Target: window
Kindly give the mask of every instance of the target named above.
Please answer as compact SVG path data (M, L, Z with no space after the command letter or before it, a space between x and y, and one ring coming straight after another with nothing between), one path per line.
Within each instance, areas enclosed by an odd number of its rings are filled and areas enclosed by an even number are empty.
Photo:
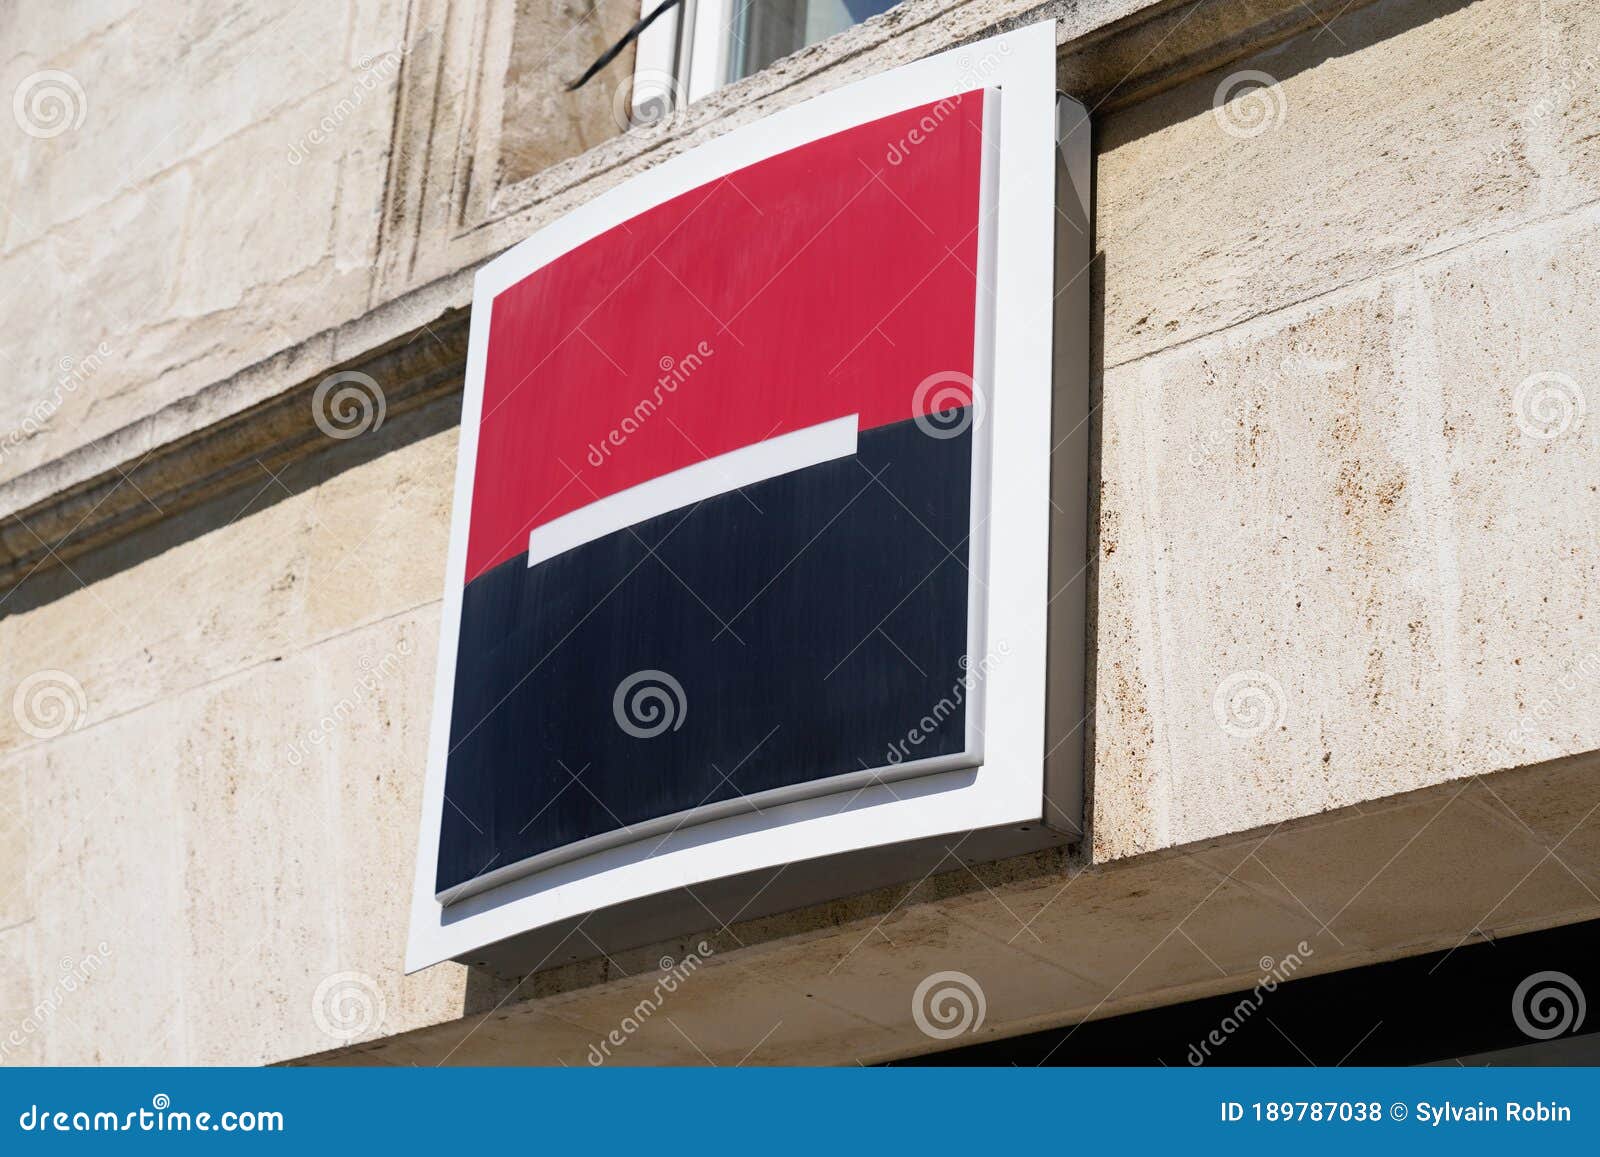
M726 84L751 75L778 59L888 10L896 0L685 0L679 9L658 19L640 38L635 68L634 103L636 117L647 122L661 117L664 104L697 99ZM660 0L644 0L642 11L648 14Z
M885 11L893 4L892 0L743 0L730 26L731 39L727 80L731 81L750 75L780 58Z

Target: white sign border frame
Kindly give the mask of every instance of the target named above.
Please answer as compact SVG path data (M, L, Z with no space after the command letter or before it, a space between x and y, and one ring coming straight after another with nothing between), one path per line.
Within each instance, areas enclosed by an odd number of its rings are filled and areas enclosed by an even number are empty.
M649 895L786 863L990 827L1038 823L1043 811L1051 428L1055 205L1055 28L1047 21L971 44L856 82L727 133L609 190L485 265L476 275L427 770L424 782L405 969L409 973L531 930ZM862 787L842 802L835 792L694 824L693 837L641 858L636 841L513 879L445 907L434 893L470 510L487 350L489 301L528 273L640 211L747 165L861 123L978 88L1000 88L992 311L992 383L1002 383L987 399L990 453L987 619L981 766L928 773L912 781Z

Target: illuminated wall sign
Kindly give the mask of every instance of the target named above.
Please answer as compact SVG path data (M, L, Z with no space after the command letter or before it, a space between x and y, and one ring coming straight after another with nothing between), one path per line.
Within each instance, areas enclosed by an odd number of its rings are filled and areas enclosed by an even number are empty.
M1083 411L1083 372L1063 388L1054 252L1058 169L1053 26L1041 25L898 69L743 127L626 182L487 265L477 277L438 679L408 960L411 969L674 890L834 856L838 894L876 882L850 876L852 854L905 846L908 865L933 841L982 829L1000 850L1058 840L1079 824L1078 764L1045 776L1048 567L1061 567L1062 527L1050 518L1052 421ZM1067 703L1081 708L1081 641L1067 672ZM1084 505L1082 462L1065 472L1069 504ZM1073 198L1087 255L1086 168ZM1081 517L1065 537L1081 565ZM1081 584L1064 604L1081 624ZM1088 163L1085 125L1071 139Z

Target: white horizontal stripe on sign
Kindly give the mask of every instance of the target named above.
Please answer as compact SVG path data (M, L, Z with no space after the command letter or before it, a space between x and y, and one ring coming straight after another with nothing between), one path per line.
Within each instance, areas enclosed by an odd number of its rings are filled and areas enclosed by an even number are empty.
M857 453L858 415L853 414L746 446L671 472L603 498L533 529L528 542L528 566L533 566L583 544L657 516L777 476Z

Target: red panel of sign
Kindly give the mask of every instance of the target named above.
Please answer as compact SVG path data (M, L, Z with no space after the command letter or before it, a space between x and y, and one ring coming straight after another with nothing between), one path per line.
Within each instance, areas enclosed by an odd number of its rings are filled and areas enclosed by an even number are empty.
M466 572L467 581L525 550L530 530L591 502L716 455L855 413L863 430L912 417L950 399L935 392L914 402L914 385L937 373L972 374L984 93L978 90L863 124L761 161L671 199L580 245L503 291L493 303Z

